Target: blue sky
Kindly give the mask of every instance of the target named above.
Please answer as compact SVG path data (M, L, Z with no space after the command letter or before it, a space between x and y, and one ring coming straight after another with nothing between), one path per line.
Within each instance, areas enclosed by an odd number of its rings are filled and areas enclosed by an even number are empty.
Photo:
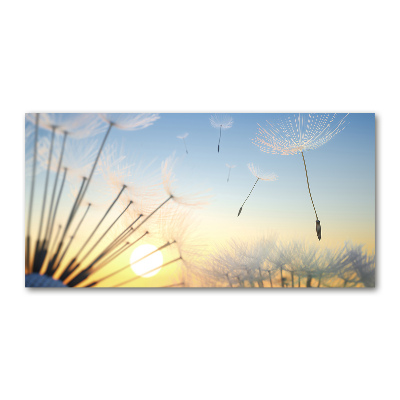
M177 187L195 192L210 189L213 196L210 204L201 211L200 216L215 234L214 240L224 240L230 237L267 234L274 232L285 237L315 239L315 218L308 192L302 158L300 154L287 156L267 154L251 143L257 132L257 125L266 126L265 119L273 120L274 114L231 114L234 120L233 127L222 132L220 153L217 152L219 130L212 127L209 120L211 114L161 114L161 118L147 129L128 134L124 131L114 131L110 142L123 143L124 151L146 162L156 158L159 162L174 153L177 159L175 172L177 179ZM323 227L323 242L332 245L349 240L358 243L368 243L370 248L374 241L375 175L375 114L351 114L347 116L348 126L323 146L305 153L312 195ZM276 182L258 182L241 215L237 218L238 210L256 181L246 166L250 161L266 172L274 172L279 176ZM175 137L189 132L186 142L189 153L187 156L182 141ZM228 173L226 163L237 166L231 172L230 183L226 181Z
M234 120L232 128L222 131L220 153L216 152L220 130L211 127L209 114L160 114L160 118L147 128L132 132L113 128L107 143L116 145L131 160L146 165L153 161L151 170L158 172L162 161L173 154L176 159L175 170L177 191L197 193L210 190L211 197L208 204L198 211L200 225L196 228L207 237L208 245L223 243L232 238L246 239L263 235L275 234L284 239L304 239L322 246L342 245L346 240L366 244L370 251L374 250L375 230L375 114L349 114L347 118L348 126L320 148L304 152L307 165L312 195L322 227L322 241L318 242L315 231L315 216L309 196L302 157L298 154L285 156L265 153L252 143L256 135L258 124L265 128L267 118L270 122L280 114L230 114ZM274 172L279 178L274 182L259 181L244 207L241 216L237 217L238 210L249 193L256 180L247 168L247 163L253 163L266 172ZM184 142L176 137L185 133L190 135L185 139L189 154L185 152ZM225 164L236 165L227 184L228 169ZM38 179L38 185L44 178L44 172Z

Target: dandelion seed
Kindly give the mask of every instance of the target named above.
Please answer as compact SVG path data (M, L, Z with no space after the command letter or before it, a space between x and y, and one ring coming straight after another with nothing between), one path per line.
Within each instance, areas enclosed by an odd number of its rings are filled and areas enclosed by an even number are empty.
M50 132L54 129L56 134L63 135L66 131L72 138L80 139L94 136L105 132L106 127L102 120L99 118L98 114L82 113L40 113L38 123L39 127ZM26 114L26 120L35 123L35 114Z
M123 184L127 187L124 193L124 199L129 201L133 199L135 210L139 207L142 209L146 208L145 212L149 212L153 209L155 204L161 203L160 186L160 177L153 171L149 169L154 166L154 161L145 165L139 161L134 162L124 154L122 147L113 144L105 147L99 162L99 169L108 187L113 195L118 192Z
M233 165L226 164L226 166L227 166L229 170L228 173L227 182L229 182L231 170L232 169L236 167L237 166Z
M151 125L160 118L159 114L121 113L103 113L98 115L106 122L114 126L119 129L133 131L143 129Z
M163 183L165 191L173 198L174 202L180 204L188 206L199 206L204 205L208 203L209 196L204 192L179 193L179 195L176 194L176 190L173 184L176 182L176 178L174 174L174 168L177 161L175 158L174 154L163 161L161 169L162 169Z
M230 115L224 114L215 114L210 117L210 122L212 126L213 127L219 129L220 131L218 146L218 153L220 150L220 146L222 131L231 128L233 125L233 119Z
M188 150L186 145L185 138L187 138L189 134L187 133L184 134L180 136L177 136L177 138L183 140L184 146L185 146L186 154L188 154Z
M250 196L256 185L259 180L268 181L273 181L277 180L277 176L273 173L266 174L258 168L253 165L255 164L250 163L249 162L248 167L253 176L257 178L257 179L252 188L249 194L240 208L238 213L238 217L241 213L244 205Z
M263 151L268 153L286 155L291 155L301 153L304 165L309 193L315 214L316 218L316 230L318 239L321 240L321 226L311 193L306 164L304 156L304 151L318 148L327 142L344 129L347 125L346 118L348 114L340 116L337 114L297 114L291 115L283 114L276 120L272 123L267 120L267 128L262 128L259 124L259 129L253 143Z

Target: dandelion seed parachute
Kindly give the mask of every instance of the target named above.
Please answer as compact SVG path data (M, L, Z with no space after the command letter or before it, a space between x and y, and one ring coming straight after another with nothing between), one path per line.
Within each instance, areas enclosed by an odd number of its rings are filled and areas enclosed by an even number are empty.
M209 195L204 192L196 192L182 193L177 194L177 191L174 185L176 178L174 174L174 168L176 164L177 160L174 154L164 160L162 164L162 170L163 182L164 190L173 198L174 202L182 205L198 207L207 204L209 199Z
M304 156L304 151L315 149L326 143L348 126L346 118L348 114L343 115L335 114L324 114L282 114L272 122L267 121L267 127L264 128L259 125L257 136L252 142L262 150L267 153L286 155L291 155L301 153L304 164L310 198L312 203L316 218L316 230L318 239L321 240L321 226L311 193L306 164Z
M179 139L183 140L184 146L185 146L186 154L188 154L188 151L185 140L187 138L189 134L187 133L184 134L176 137Z
M236 167L237 166L233 165L226 164L226 166L227 166L229 170L227 180L227 182L229 182L231 170L232 169Z
M249 194L240 208L237 216L240 216L241 213L244 205L250 196L256 185L259 180L266 181L273 181L277 180L277 176L273 173L269 173L267 174L257 167L252 163L250 163L247 165L250 171L257 179L252 188Z
M224 114L215 114L210 117L210 122L212 127L219 129L220 131L218 146L218 154L220 150L220 146L222 131L231 128L233 125L233 119L230 115Z
M159 114L152 114L118 113L102 113L98 115L106 122L114 126L119 129L132 131L146 128L150 126L157 120L160 118Z
M105 132L107 127L99 117L98 114L82 113L40 113L38 122L39 128L46 130L50 132L54 129L56 134L63 135L66 131L73 138L80 139L97 135ZM26 114L26 120L34 124L35 124L35 114Z

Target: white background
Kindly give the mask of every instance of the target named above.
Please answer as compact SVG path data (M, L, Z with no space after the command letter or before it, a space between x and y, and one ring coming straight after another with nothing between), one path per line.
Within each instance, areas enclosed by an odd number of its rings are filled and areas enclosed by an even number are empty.
M276 1L269 4L265 1L76 1L12 1L1 5L0 144L1 178L1 263L0 396L5 399L244 399L261 398L284 399L393 399L398 397L399 328L399 258L398 254L399 194L399 28L396 1ZM145 290L29 290L24 288L24 170L24 113L37 111L244 112L302 111L373 112L377 113L377 288L373 290Z

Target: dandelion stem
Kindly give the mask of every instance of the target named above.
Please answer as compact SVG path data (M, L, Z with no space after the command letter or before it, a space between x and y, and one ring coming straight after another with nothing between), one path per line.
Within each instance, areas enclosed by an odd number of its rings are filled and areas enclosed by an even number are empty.
M82 263L88 256L97 246L100 242L110 230L119 219L126 211L130 206L133 202L131 200L126 207L113 222L109 227L98 240L85 255L80 261L81 265Z
M44 193L42 205L42 209L40 223L38 236L38 240L40 240L43 222L44 216L44 212L47 198L47 194L49 175L51 166L53 147L54 143L55 131L55 125L52 129L51 142L48 161L47 170L46 176Z
M188 150L186 145L185 138L183 138L184 145L186 150L187 155L188 154Z
M77 260L81 253L88 243L92 238L100 226L111 210L122 194L126 187L124 184L121 190L117 196L113 201L99 222L95 228L89 236L86 241L73 259Z
M318 218L314 203L312 197L310 189L308 175L305 160L303 152L301 152L304 164L306 175L308 188L310 197L314 210L316 216L316 220L318 220Z
M49 252L50 256L54 252L57 241L58 238L62 228L62 227L61 223L58 227L58 228L53 245Z
M220 149L220 145L222 130L222 124L220 127L220 133L218 145L218 154Z
M54 202L57 185L63 157L67 135L67 133L65 130L64 135L63 142L59 161L58 165L55 179L53 189L50 205L47 222L47 226L46 229L43 243L42 247L42 251L43 251L46 241L48 241L49 237L49 233L51 224L51 217L53 209Z
M103 258L107 255L103 253L98 257L88 266L81 271L73 278L67 284L74 286L78 284L84 280L90 275L91 275L107 265L111 261L117 257L123 252L134 245L149 233L145 232L142 236L137 239L132 243L127 242L123 245L121 249L117 250L110 256L105 260L104 260L102 264L96 267L93 266ZM66 271L65 277L63 280L72 275L76 271L80 264L78 264L71 269L71 265L69 265ZM110 253L111 250L107 252Z
M103 258L113 250L113 249L111 249L106 253L103 254L90 264L90 268L92 268L91 272L93 273L96 272L107 265L108 264L123 252L128 249L135 245L138 242L147 235L150 233L146 232L130 244L128 241L121 249L117 250L107 258L99 265L97 267L93 268L95 264L99 262L101 258ZM115 246L114 249L119 246L119 243L118 246ZM123 247L124 249L125 250L121 251ZM127 245L128 243L128 247L124 247Z
M166 263L158 267L146 272L146 275L153 272L157 270L165 267L182 259L183 258L179 257ZM145 277L139 275L122 283L116 285L113 287L120 287L124 285L134 281L138 279ZM95 283L97 284L99 281Z
M73 205L69 216L65 227L61 238L59 243L57 251L53 258L49 264L48 268L52 269L52 268L56 263L60 252L64 242L64 240L72 220L72 215L77 202L81 192L82 192L84 186L87 178L83 177L81 185L77 196ZM61 260L60 260L55 268L56 270L59 267Z
M254 189L254 188L259 180L259 178L257 178L257 179L251 190L249 194L240 208L238 213L238 217L241 214L242 210L243 207L246 201L247 201L251 194Z
M59 264L60 265L62 260L67 252L74 238L75 238L78 231L90 208L91 207L91 203L89 203L83 216L82 217L69 241L60 259Z
M83 281L90 275L105 267L108 263L104 264L103 263L100 267L93 268L94 263L90 265L80 272L66 284L69 286L75 286L79 284ZM147 232L139 238L128 246L124 245L125 249L123 250L125 251L136 243L144 237L144 236L149 233ZM124 269L128 268L131 264L129 264L129 265L119 270L114 272L108 276L109 277L115 274ZM79 265L78 265L71 271L71 275L74 272ZM102 278L102 280L107 279L107 277ZM150 255L150 254L145 257L143 258L145 258ZM121 253L117 254L120 255Z
M66 177L67 171L67 169L65 168L59 192L53 214L50 232L48 236L48 240L44 239L42 247L42 258L43 256L42 266L45 262L46 257L49 253L47 251L50 246L50 244L54 227L55 219L59 203L63 189ZM51 271L47 271L46 273L50 272Z
M144 215L141 215L126 228L105 250L105 251L109 251L109 249L118 245L122 242L121 241L125 240L131 235L135 232L145 223L160 209L169 201L174 197L171 195L146 217L136 228L132 228L132 226Z
M127 265L121 268L102 278L98 281L96 282L98 283L103 281L130 267L135 264L141 261L154 254L158 251L160 251L169 246L175 243L175 241L171 242L168 242L165 244L146 255L135 261L130 263Z
M270 286L272 289L273 286L271 272L270 270L268 271L269 275Z
M52 218L51 226L49 236L48 245L50 245L50 243L54 226L55 220L57 213L58 208L61 196L65 182L66 177L67 173L67 168L65 168L64 173L63 179L61 184L58 196L54 210Z
M38 135L38 131L39 113L36 114L35 127L34 152L33 165L32 170L32 174L31 189L30 196L29 209L27 229L26 254L26 260L25 264L29 272L30 270L30 248L31 226L32 211L34 194L35 183L36 167L37 151Z
M144 215L139 215L131 224L128 228L127 228L119 235L105 248L101 254L104 255L108 253L115 248L121 244L134 230L135 229L131 227Z
M229 181L231 169L230 167L229 169L227 181L228 183Z
M135 232L137 230L145 223L160 209L169 201L174 197L171 195L162 203L154 210L138 225L128 236L129 236Z
M61 257L57 267L55 270L56 271L61 264L61 263L71 244L73 240L76 236L79 229L89 210L91 206L90 202L85 212L77 226L66 247ZM67 275L63 278L64 272L59 279L63 280L69 275Z
M97 164L103 148L111 130L113 123L110 123L107 131L105 135L102 143L100 147L91 171L88 179L84 189L77 203L76 208L74 211L73 217L74 217L84 197L91 182L92 177L96 168Z
M108 264L116 258L121 254L129 247L126 247L132 245L132 243L128 242L127 242L118 250L117 250L103 261L102 263L95 268L92 269L91 273L95 272ZM146 235L144 234L143 236L138 239L139 240Z
M43 199L42 205L42 209L40 221L38 234L36 243L36 247L34 259L34 272L39 272L41 267L40 259L42 258L41 253L43 252L38 250L40 246L42 229L46 203L47 197L47 193L49 176L51 165L52 156L55 133L56 126L52 127L51 141L47 169L45 184Z

